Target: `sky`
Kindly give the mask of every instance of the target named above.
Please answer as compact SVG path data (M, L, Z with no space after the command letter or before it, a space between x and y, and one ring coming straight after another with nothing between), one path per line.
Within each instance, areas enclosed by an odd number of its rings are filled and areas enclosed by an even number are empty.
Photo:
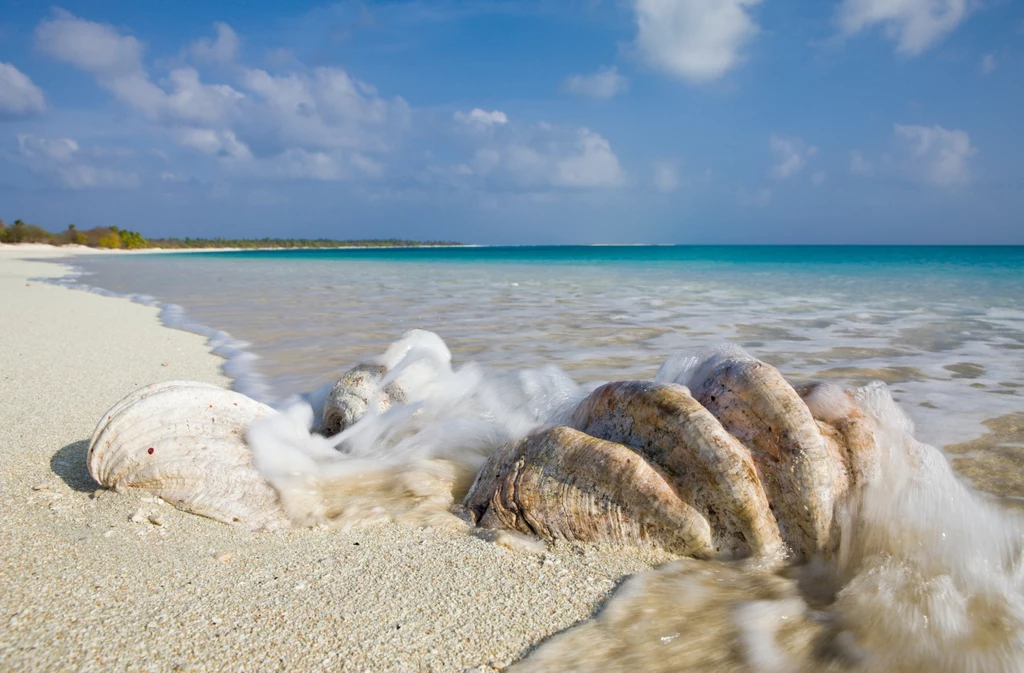
M525 0L346 2L334 4L249 2L147 3L98 0L57 4L0 0L0 218L36 223L53 231L115 224L154 237L402 238L492 244L634 243L727 244L1024 244L1024 3L1018 0Z

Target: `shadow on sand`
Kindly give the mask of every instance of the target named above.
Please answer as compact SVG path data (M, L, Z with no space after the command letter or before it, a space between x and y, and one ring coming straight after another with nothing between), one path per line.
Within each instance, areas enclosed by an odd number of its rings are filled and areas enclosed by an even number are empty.
M80 440L64 446L53 455L50 462L51 471L58 476L72 489L82 492L92 492L102 487L90 476L86 463L89 440Z

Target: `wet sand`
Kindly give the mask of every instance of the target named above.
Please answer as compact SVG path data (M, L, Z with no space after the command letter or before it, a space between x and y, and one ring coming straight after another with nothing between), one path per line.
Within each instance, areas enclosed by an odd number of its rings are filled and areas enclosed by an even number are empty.
M1008 506L1024 507L1024 411L991 419L984 423L990 431L975 440L944 447L954 468L961 474L967 477L975 488L1002 498L1002 503Z
M524 655L540 641L592 615L624 576L651 568L671 558L662 553L562 545L540 555L513 551L462 532L392 524L344 532L302 530L270 535L237 529L139 497L98 490L84 466L88 439L103 411L127 393L155 381L183 379L229 385L201 336L161 327L155 308L29 280L63 273L59 266L19 258L68 256L69 250L0 246L0 446L5 458L0 469L0 620L0 662L5 670L341 670L452 671L500 669Z

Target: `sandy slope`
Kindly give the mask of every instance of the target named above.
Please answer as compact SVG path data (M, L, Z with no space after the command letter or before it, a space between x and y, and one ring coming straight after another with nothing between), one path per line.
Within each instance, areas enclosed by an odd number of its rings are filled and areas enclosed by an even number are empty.
M514 552L462 533L392 525L342 533L302 530L279 534L252 534L134 497L97 490L83 464L87 440L101 414L123 395L145 384L176 378L228 384L200 337L159 326L155 308L27 280L32 277L62 275L60 266L18 258L64 256L68 250L0 246L0 537L0 670L460 670L508 664L543 638L588 616L624 574L647 569L664 556L565 545L541 557ZM154 514L162 525L129 521L140 509L144 517Z

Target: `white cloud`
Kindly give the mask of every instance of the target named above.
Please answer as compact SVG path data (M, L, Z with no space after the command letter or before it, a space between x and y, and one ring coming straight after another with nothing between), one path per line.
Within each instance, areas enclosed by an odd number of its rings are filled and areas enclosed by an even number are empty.
M180 68L170 72L167 81L169 93L163 93L156 108L142 110L171 123L182 123L206 125L219 125L226 124L239 115L239 104L246 96L227 85L206 85L201 82L197 71L191 68Z
M313 152L302 149L288 149L280 158L268 164L265 168L270 171L271 177L275 177L293 180L300 179L310 179L324 181L331 181L344 180L351 177L350 170L336 156L323 152Z
M118 74L123 75L137 73L141 68L142 44L132 36L123 36L111 26L82 20L62 9L55 9L52 18L43 20L36 29L36 37L39 48L52 58L69 63L89 73L111 75Z
M903 125L896 124L894 130L897 142L905 152L905 158L902 162L903 171L913 179L938 186L949 186L970 183L968 159L978 151L971 145L969 135L962 130L948 130L938 125L930 127Z
M380 98L373 87L350 77L342 69L322 67L314 69L311 76L295 74L276 76L259 69L244 70L241 87L251 94L244 107L243 120L237 126L238 132L257 153L280 152L289 149L301 149L313 151L347 149L365 151L387 151L393 143L391 137L409 126L409 112L407 104L400 98L389 101Z
M555 169L552 179L552 184L573 187L613 187L621 185L624 181L624 174L616 156L612 151L609 142L598 134L585 129L579 129L575 143L564 155L554 160Z
M140 183L139 177L136 173L128 172L85 164L78 164L58 169L58 173L65 186L73 190L94 189L133 189L138 187Z
M971 5L970 0L843 0L838 11L838 21L841 33L846 36L853 35L879 24L883 26L886 36L897 42L897 52L911 56L918 55L942 39L951 32L967 17Z
M487 127L497 125L504 125L508 123L508 117L504 112L497 110L489 112L483 110L479 108L475 108L469 112L455 111L454 116L455 120L465 125L479 127Z
M782 180L787 179L799 173L809 159L818 153L818 148L814 145L809 146L799 138L784 137L773 134L770 138L770 147L778 162L770 171L771 177Z
M434 168L428 169L428 178L440 176L459 188L485 187L533 191L553 188L573 188L582 189L619 187L625 183L625 174L607 139L589 129L556 127L542 122L528 127L509 126L493 134L478 134L473 136L478 144L471 159L445 169Z
M27 134L17 134L19 152L22 156L34 159L36 158L55 163L69 163L80 149L78 142L67 138L49 139Z
M320 67L308 73L273 75L261 69L240 68L229 71L237 80L234 85L203 83L194 67L177 67L158 83L153 83L142 62L143 45L132 36L123 35L111 26L80 19L60 9L36 27L37 46L44 53L92 74L100 86L159 127L180 145L214 157L240 171L240 164L252 163L249 174L282 180L293 176L312 179L341 179L353 175L378 175L383 166L361 153L389 151L395 144L394 137L408 128L409 108L401 98L383 100L372 86L354 79L340 68ZM185 50L193 59L222 62L233 60L237 52L238 38L227 24L216 24L218 39L197 42Z
M994 72L998 66L998 62L994 53L989 53L984 55L981 61L981 70L983 74L988 75Z
M27 134L19 134L17 137L20 162L33 171L46 176L65 187L76 190L109 188L126 189L138 187L140 181L137 174L107 167L94 165L85 161L88 157L102 155L103 151L93 152L83 150L77 142L68 138L49 139Z
M234 132L230 130L217 130L204 128L186 127L175 131L174 136L178 143L207 155L216 156L224 160L243 161L248 161L253 158L253 154L247 145L239 140Z
M35 29L38 51L89 73L99 85L169 140L216 163L227 175L262 180L376 180L384 176L387 163L380 158L395 149L411 122L409 107L402 98L385 99L370 85L356 79L338 67L303 68L298 63L274 73L240 64L220 71L227 83L204 82L196 68L180 64L167 72L158 60L159 74L151 74L144 61L144 45L134 37L111 26L82 19L58 9ZM456 124L475 132L459 134L459 142L469 142L468 152L451 168L431 168L435 175L454 183L460 180L472 187L523 190L539 195L554 188L606 188L622 186L627 178L607 139L589 129L556 127L541 122L531 126L514 125L503 111L478 108L454 113ZM139 184L137 177L104 164L117 158L114 153L38 142L21 155L22 162L34 161L36 169L77 188ZM193 59L222 62L237 58L237 37L226 25L218 27L218 38L193 44L180 52ZM176 182L181 176L162 153L166 166L155 175L163 182ZM71 158L62 161L57 155L62 151Z
M873 174L873 170L871 165L864 157L861 151L851 151L850 172L852 174L862 176L869 176Z
M233 112L242 95L227 85L203 85L193 68L180 68L171 72L168 79L169 93L151 81L142 64L143 45L133 37L121 35L113 27L80 19L63 10L55 10L53 17L42 21L36 29L37 46L44 53L57 60L68 63L94 76L98 84L119 99L151 119L169 124L222 124Z
M231 172L236 175L265 180L277 181L286 180L347 181L360 176L375 178L383 175L383 167L378 163L358 153L348 153L337 151L314 151L298 148L290 148L279 154L267 157L251 157L244 161L225 160L224 165Z
M898 125L893 126L893 150L870 161L859 151L851 152L850 173L864 177L899 177L940 187L949 187L968 184L971 179L969 161L977 152L966 132L959 130L949 130L938 125L930 126Z
M635 0L634 5L638 26L636 47L641 57L653 66L684 80L697 83L717 80L743 61L742 50L759 31L759 27L748 13L749 8L759 4L760 0Z
M0 62L0 115L25 116L46 111L47 106L44 94L30 79L11 64Z
M591 75L571 75L564 80L561 87L562 91L566 93L597 99L608 99L628 90L628 78L618 73L617 68L613 66L608 68L604 68Z
M214 22L214 27L217 33L216 39L203 38L195 42L186 49L187 54L197 61L223 64L233 62L238 52L240 41L238 36L228 24L221 22Z
M382 164L366 156L359 153L353 153L349 156L352 166L365 175L370 177L381 178L384 174L384 168Z
M658 191L665 193L674 192L679 186L679 178L676 167L672 162L666 161L656 161L653 166L653 184Z

